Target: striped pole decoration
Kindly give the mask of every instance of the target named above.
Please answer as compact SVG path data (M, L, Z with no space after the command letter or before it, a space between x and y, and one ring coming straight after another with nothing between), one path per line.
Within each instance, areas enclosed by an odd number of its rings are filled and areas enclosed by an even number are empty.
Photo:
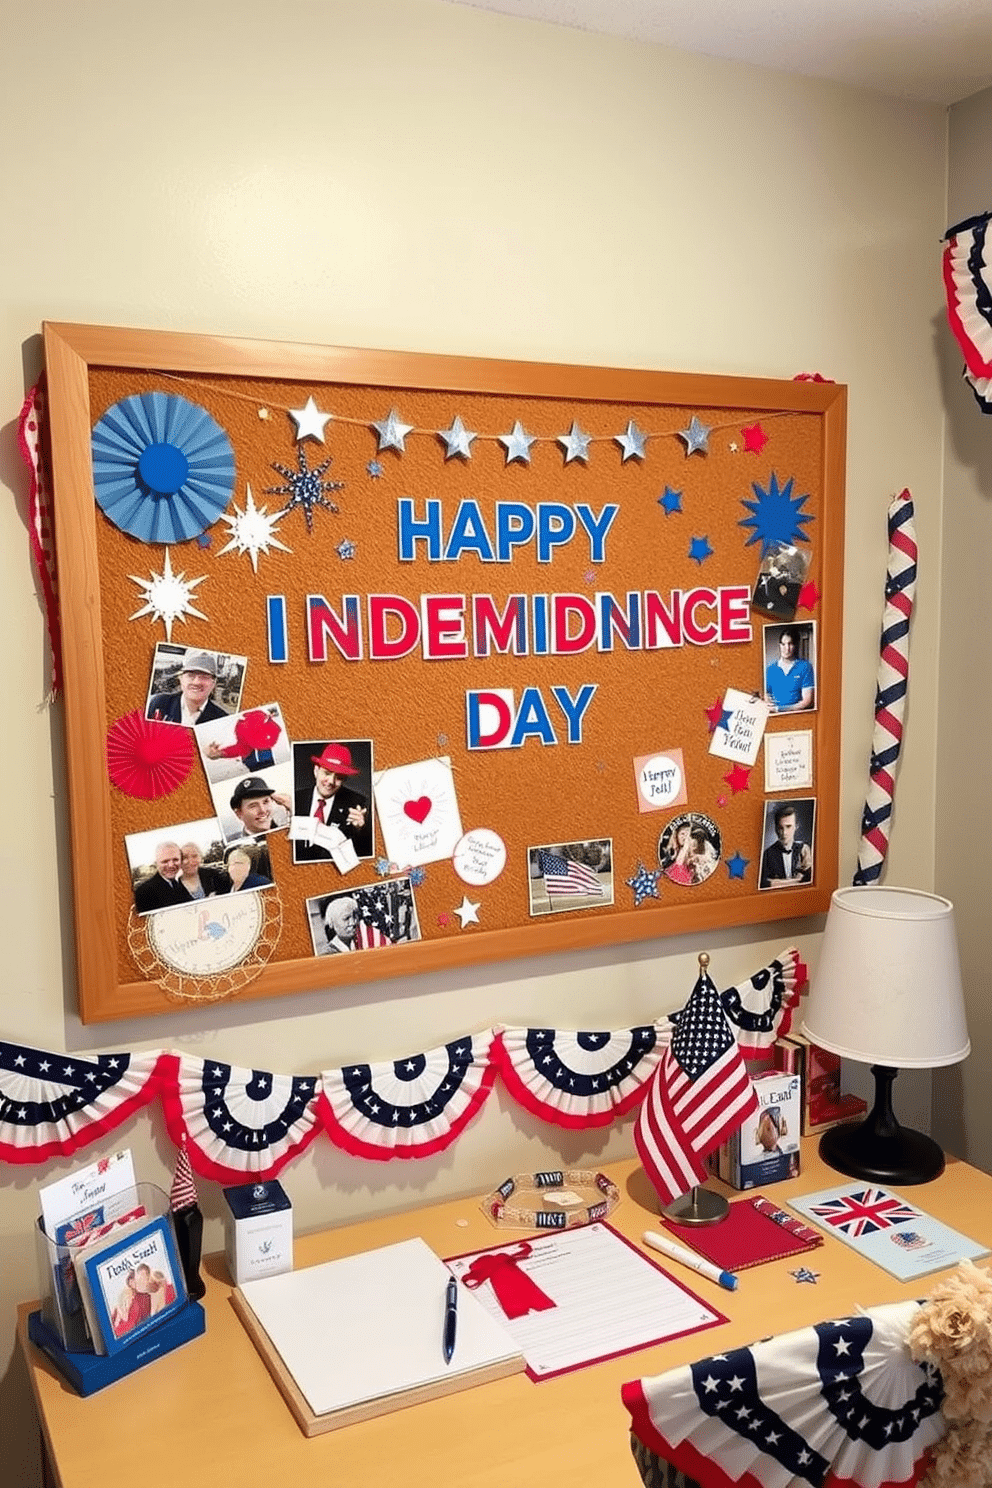
M909 670L909 635L917 575L917 548L912 497L906 489L889 504L887 518L889 547L875 704L875 717L868 791L862 818L857 870L852 883L857 886L873 884L879 880L888 845L898 760L901 747Z

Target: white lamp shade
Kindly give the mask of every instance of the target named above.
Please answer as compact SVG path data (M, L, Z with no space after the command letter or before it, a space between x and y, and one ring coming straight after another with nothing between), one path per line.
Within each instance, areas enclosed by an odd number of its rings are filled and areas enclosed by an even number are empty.
M945 898L915 890L872 886L837 889L832 896L816 975L812 982L801 1030L818 1046L856 1061L898 1068L931 1068L958 1063L970 1054L952 904Z

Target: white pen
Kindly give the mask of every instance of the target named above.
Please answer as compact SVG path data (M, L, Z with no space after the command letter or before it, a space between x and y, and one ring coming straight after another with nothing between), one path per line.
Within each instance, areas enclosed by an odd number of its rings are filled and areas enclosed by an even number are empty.
M643 1243L672 1259L686 1266L728 1290L736 1290L738 1283L738 1277L732 1273L722 1270L717 1266L668 1238L650 1230L643 1233Z

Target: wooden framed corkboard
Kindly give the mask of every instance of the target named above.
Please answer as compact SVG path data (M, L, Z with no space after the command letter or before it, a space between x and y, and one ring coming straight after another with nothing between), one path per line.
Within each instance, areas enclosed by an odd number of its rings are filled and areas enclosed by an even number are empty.
M217 815L201 758L171 794L142 800L110 784L107 731L147 705L157 644L246 658L239 709L276 705L293 744L369 741L376 773L413 768L371 809L375 848L346 874L327 857L301 862L286 830L265 837L280 913L268 913L269 959L236 993L258 999L510 958L824 912L837 881L845 389L836 385L480 360L48 323L45 336L62 628L79 1004L85 1022L171 1010L176 996L135 952L134 871L125 843ZM148 393L201 413L219 427L230 448L228 504L199 537L164 545L122 531L94 501L93 428L128 400ZM795 620L816 687L812 711L770 714L752 766L712 753L716 724L733 721L726 691L761 697L784 616L757 608L756 590L768 545L798 549L804 569ZM399 882L418 937L353 955L316 955L325 896L348 892L373 905L376 886ZM810 837L812 867L785 886L761 887L775 804L795 803L799 839ZM463 881L450 857L416 857L455 824L480 848L483 828L505 846L505 868L488 882L478 854ZM705 870L663 872L660 855L686 814L710 860ZM796 734L800 765L768 778L769 739ZM436 839L426 835L425 804L448 812ZM645 769L661 779L661 806L638 788ZM270 519L262 537L244 519L251 505ZM148 584L168 571L182 579L166 591Z

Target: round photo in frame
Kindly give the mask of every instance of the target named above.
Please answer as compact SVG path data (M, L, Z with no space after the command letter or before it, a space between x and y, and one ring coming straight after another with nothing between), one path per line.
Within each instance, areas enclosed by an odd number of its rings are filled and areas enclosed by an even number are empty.
M722 856L721 834L715 822L709 816L699 813L683 813L667 824L660 837L658 847L658 861L665 878L679 886L690 888L705 882L715 870Z

